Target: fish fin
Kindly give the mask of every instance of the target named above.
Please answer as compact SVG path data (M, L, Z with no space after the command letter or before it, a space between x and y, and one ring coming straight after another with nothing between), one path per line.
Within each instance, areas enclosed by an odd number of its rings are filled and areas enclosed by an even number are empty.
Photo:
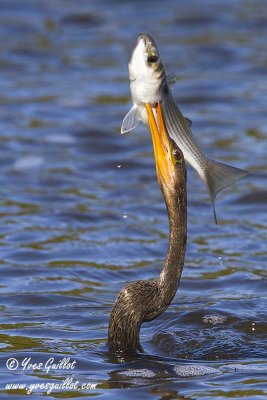
M187 123L188 127L191 127L193 123L192 122L189 118L185 117L185 119Z
M133 105L133 106L130 110L126 115L123 120L121 128L121 134L123 134L132 130L139 124L140 119L138 113L138 107L135 105Z
M238 168L234 167L212 160L210 160L203 179L207 187L209 193L213 208L214 220L217 225L217 220L215 208L215 200L218 193L224 189L232 185L236 182L250 174L249 172Z
M175 74L171 73L167 75L167 83L172 86L175 84L176 84L177 80L177 76Z

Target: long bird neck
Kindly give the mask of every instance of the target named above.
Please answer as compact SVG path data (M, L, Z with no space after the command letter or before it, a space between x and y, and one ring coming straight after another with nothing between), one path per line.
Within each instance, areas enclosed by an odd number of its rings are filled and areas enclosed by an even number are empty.
M179 179L179 181L170 192L164 188L161 187L167 208L169 219L169 242L167 254L164 266L160 275L160 285L168 292L171 299L175 294L179 283L183 268L186 247L187 231L187 214L186 210L187 206L186 190L185 179Z
M159 316L170 304L177 290L183 268L186 244L186 173L183 158L180 170L175 173L174 179L170 185L166 185L160 184L167 208L170 222L170 230L169 243L166 260L160 276L153 280L142 280L129 283L121 290L114 305L109 322L109 347L112 352L119 353L130 353L142 350L139 339L139 333L142 322L152 320Z

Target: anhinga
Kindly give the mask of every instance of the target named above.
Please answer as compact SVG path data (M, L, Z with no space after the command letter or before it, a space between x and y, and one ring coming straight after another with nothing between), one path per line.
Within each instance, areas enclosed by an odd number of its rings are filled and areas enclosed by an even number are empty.
M129 283L120 291L113 308L110 319L109 326L108 342L110 351L117 353L130 353L142 351L139 338L140 327L143 322L151 321L160 315L170 304L177 290L183 269L187 235L187 207L186 184L186 168L182 152L170 138L165 128L160 103L154 105L155 115L150 104L146 104L146 108L152 137L158 182L167 207L170 229L168 250L164 265L159 277L151 280L140 280Z

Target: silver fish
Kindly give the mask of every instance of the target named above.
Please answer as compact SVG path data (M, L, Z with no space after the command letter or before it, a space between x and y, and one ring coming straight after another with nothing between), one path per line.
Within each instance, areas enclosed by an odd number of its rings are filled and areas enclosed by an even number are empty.
M124 119L122 125L121 130L121 134L133 130L141 120L148 128L148 118L145 105L149 102L152 106L158 102L162 109L163 116L167 131L170 136L182 150L186 161L195 169L206 186L212 203L215 222L217 224L215 208L215 198L220 191L228 187L249 174L249 172L207 158L195 139L192 134L191 129L192 122L188 119L184 117L175 102L170 87L175 81L174 77L166 75L164 66L155 42L153 38L147 34L139 34L130 54L128 65L130 84L133 106Z

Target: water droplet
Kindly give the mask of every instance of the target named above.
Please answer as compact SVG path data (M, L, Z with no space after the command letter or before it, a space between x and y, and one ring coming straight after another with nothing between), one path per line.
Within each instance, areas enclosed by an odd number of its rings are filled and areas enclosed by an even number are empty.
M122 216L125 220L128 216L126 212L124 212Z
M118 170L119 169L122 167L119 163L117 166Z

